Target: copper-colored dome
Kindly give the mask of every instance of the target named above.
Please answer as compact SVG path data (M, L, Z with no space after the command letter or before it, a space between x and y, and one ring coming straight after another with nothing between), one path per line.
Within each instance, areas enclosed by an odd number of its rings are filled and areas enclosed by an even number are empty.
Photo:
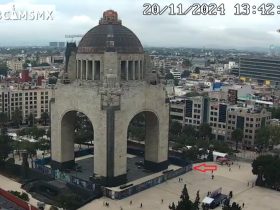
M141 43L137 36L129 29L121 24L121 21L117 19L117 13L111 10L104 12L103 17L100 21L98 26L93 28L84 35L78 46L78 53L102 53L106 52L131 53L143 53L143 48Z

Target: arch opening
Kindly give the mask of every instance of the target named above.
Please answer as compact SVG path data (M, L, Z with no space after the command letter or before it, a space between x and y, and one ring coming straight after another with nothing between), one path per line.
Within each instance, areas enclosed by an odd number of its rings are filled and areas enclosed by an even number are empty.
M93 158L86 161L81 161L79 157L86 154L93 155L93 151L94 149L93 145L94 139L94 131L93 126L90 120L86 115L81 112L73 111L66 112L61 119L61 147L63 152L61 154L61 159L64 164L60 167L63 169L72 169L68 173L73 173L77 176L85 173L78 174L85 170L90 172L90 175L92 175L93 167ZM89 174L86 174L87 178L89 178Z
M154 172L160 171L166 168L168 164L161 167L160 156L160 140L159 121L158 117L154 112L150 111L142 111L134 116L130 121L127 131L127 153L128 151L127 160L127 167L128 171L127 176L128 181L136 179L150 174Z

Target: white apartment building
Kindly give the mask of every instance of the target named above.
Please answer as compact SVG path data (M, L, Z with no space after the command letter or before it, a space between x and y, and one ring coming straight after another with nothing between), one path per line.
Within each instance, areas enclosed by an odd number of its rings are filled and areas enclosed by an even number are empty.
M170 71L170 72L173 76L174 78L180 80L181 78L181 72L179 71Z
M24 60L21 58L13 58L7 61L7 67L12 70L17 71L19 71L23 69Z
M35 119L40 119L42 113L45 112L49 113L49 106L53 91L52 89L42 88L37 87L35 88L25 89L19 86L15 88L11 87L0 87L0 112L8 113L7 114L11 120L13 114L16 109L20 110L22 113L23 123L27 120L29 115L32 113Z

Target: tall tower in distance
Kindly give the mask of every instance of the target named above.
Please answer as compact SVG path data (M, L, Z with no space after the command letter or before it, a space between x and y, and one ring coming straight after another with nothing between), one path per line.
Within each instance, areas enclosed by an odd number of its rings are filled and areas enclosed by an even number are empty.
M156 73L152 72L152 68L149 56L145 54L141 43L135 34L123 25L116 11L109 10L104 12L99 24L86 33L77 47L73 45L67 45L71 48L67 50L67 82L60 81L55 92L55 99L51 104L51 138L52 168L72 168L75 162L74 151L74 119L76 112L81 112L87 116L91 122L94 130L94 150L93 173L96 178L104 180L107 186L116 186L127 182L127 149L128 127L133 117L140 113L145 113L146 127L144 165L147 170L160 171L168 168L168 139L169 117L169 104L166 99L166 93L164 85L160 83Z

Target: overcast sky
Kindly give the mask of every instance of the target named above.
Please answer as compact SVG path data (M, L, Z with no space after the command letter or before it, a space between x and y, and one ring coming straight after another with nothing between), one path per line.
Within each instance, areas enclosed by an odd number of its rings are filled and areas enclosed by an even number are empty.
M234 16L234 5L237 3L242 3L247 1L233 0L145 0L13 0L0 0L0 10L1 14L0 25L0 46L17 45L47 45L49 41L66 41L65 34L83 34L95 26L105 10L110 9L116 10L124 25L131 29L139 38L144 46L181 47L239 48L259 47L266 48L272 44L280 46L280 34L276 32L280 25L280 15L268 16L255 15L243 16ZM196 16L188 14L184 16L176 15L173 16L166 13L160 16L143 16L143 3L158 3L162 8L166 5L173 3L177 5L182 2L185 9L193 3L216 3L217 5L224 3L226 16ZM13 11L13 4L15 7L15 11L47 11L53 11L53 20L4 20L3 14L8 11ZM258 6L264 2L263 0L246 0L252 5ZM280 6L280 0L269 0L269 2Z

